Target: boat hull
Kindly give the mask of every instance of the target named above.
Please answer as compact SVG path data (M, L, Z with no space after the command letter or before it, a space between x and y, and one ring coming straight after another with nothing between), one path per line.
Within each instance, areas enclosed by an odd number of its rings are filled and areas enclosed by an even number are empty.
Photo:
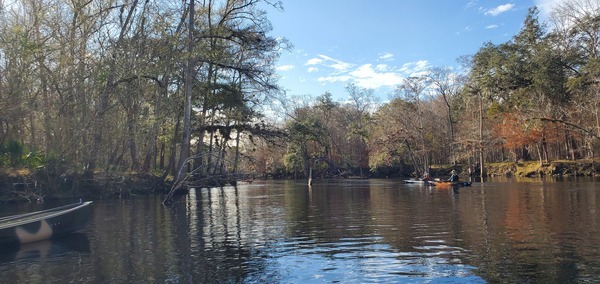
M403 183L410 184L417 184L426 185L424 186L432 185L430 181L424 180L403 180Z
M0 244L4 245L11 244L17 245L39 241L62 236L83 229L89 221L93 209L91 200L87 202L78 203L51 209L25 214L0 218Z
M441 181L433 181L432 184L438 188L449 188L456 187L471 186L471 182L459 182Z

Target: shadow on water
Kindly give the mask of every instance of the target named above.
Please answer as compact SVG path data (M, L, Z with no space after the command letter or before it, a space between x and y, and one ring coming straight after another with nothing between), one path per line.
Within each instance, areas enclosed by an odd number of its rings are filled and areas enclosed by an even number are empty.
M92 275L90 265L92 256L90 243L86 234L79 233L75 233L68 236L23 245L16 250L5 250L0 253L0 279L5 283L44 283L89 282L90 275Z
M58 255L64 254L66 252L72 252L80 254L90 254L90 244L86 234L80 233L74 233L63 237L30 243L15 247L5 247L0 249L0 265L13 262L20 262L37 261L46 258L52 258Z

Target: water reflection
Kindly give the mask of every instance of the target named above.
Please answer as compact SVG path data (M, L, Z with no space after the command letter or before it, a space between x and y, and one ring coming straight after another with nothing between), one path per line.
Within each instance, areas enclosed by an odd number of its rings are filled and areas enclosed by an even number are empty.
M8 247L0 249L0 264L20 263L24 262L27 263L36 262L47 258L51 258L62 255L66 253L89 254L90 252L90 244L86 235L81 233L74 233L61 238L45 240L37 242L22 245L19 247Z
M341 191L339 183L318 183L309 188L300 183L286 182L246 186L241 190L237 188L193 191L187 201L189 207L202 202L203 221L194 211L190 213L193 230L190 235L201 236L203 251L220 252L220 256L206 256L222 267L229 267L229 277L239 271L239 279L250 282L277 281L289 282L324 281L362 282L367 281L394 281L416 277L420 279L453 278L472 281L481 280L470 272L474 267L462 263L460 259L463 250L447 238L451 230L443 225L448 222L441 220L434 224L414 222L427 217L419 215L419 206L413 202L420 197L439 196L439 202L453 202L452 191L432 192L427 189L414 191L417 195L404 200L396 182L359 182L345 182ZM428 216L441 216L436 212L427 212ZM202 233L195 228L205 228ZM398 206L403 203L409 206Z
M600 244L597 201L600 188L597 183L584 180L566 180L559 182L540 180L517 181L504 180L453 190L402 184L392 180L348 180L344 181L318 181L310 188L301 182L281 181L248 184L232 187L194 190L170 207L163 206L159 197L137 197L131 200L95 201L93 221L79 236L85 236L85 241L58 239L9 254L0 254L0 279L14 279L23 283L93 282L98 283L205 283L242 282L246 283L367 282L575 282L598 281L600 273ZM79 242L82 246L68 247Z
M477 205L461 212L461 219L470 223L466 235L470 238L466 244L474 251L467 256L479 267L480 273L488 280L494 282L502 281L515 282L529 281L542 282L556 282L560 283L578 281L596 277L599 268L597 248L600 242L597 236L598 226L595 215L596 207L595 200L600 188L594 183L556 183L540 180L526 183L494 183L468 197L474 201L468 203Z
M0 252L0 279L6 283L58 283L65 279L85 279L85 275L90 275L89 265L90 261L90 242L85 234L77 233L61 238L42 241L23 245L17 249L9 248L3 248Z

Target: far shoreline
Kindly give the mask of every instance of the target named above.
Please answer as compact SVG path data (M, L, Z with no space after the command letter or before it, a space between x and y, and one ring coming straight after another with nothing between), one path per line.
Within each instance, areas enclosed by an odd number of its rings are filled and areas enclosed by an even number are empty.
M0 169L0 203L17 202L41 202L49 200L72 198L97 199L108 199L132 197L136 195L165 195L170 191L172 180L163 181L160 176L149 174L98 174L94 180L84 180L80 175L61 176L57 184L51 185L47 182L48 177L37 172L33 172L25 169ZM531 178L550 177L554 178L569 177L600 177L600 159L586 159L574 161L555 161L544 163L537 161L493 163L486 164L486 177ZM431 166L430 176L435 177L443 177L448 176L453 167L449 165ZM234 184L238 181L213 180L208 183L199 183L197 187L218 187ZM467 165L460 165L456 167L462 179L479 178L479 176L470 175ZM363 178L416 178L407 172L392 176L384 176L370 175ZM272 180L278 178L262 178L258 174L254 180ZM356 179L351 176L336 179ZM478 174L478 169L470 171Z

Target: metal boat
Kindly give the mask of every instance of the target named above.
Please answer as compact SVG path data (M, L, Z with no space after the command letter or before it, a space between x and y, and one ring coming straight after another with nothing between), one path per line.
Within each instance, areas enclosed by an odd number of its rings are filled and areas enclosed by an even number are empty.
M0 217L0 245L6 246L24 244L62 236L83 229L88 223L93 211L92 201L86 201L40 211L4 217Z

